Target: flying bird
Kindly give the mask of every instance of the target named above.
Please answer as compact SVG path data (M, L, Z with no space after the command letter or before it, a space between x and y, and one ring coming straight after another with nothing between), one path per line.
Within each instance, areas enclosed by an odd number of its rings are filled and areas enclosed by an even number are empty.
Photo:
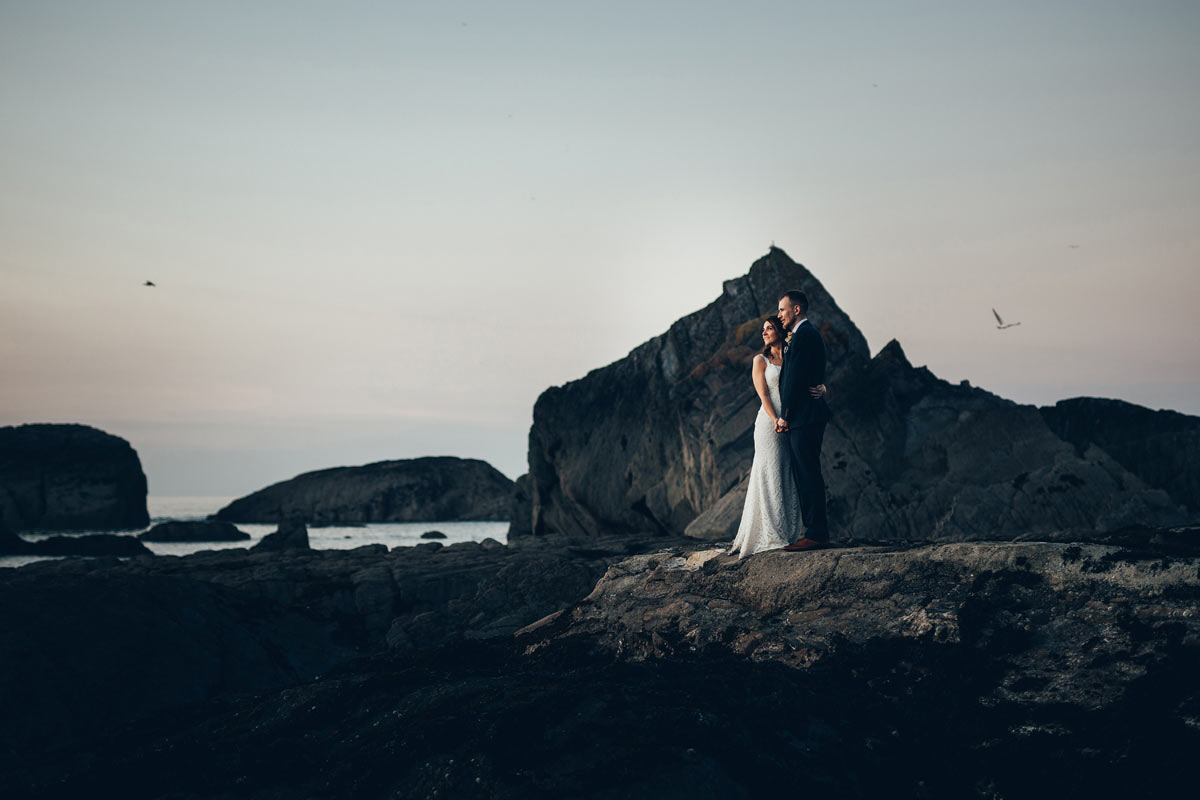
M1073 249L1077 249L1081 246L1077 244L1067 244L1068 248Z
M1007 323L1007 325L993 307L992 311L997 321L997 329L1001 330L1022 324L1019 321L1014 323Z
M156 286L156 284L149 280L148 280L142 285L145 286L152 287Z

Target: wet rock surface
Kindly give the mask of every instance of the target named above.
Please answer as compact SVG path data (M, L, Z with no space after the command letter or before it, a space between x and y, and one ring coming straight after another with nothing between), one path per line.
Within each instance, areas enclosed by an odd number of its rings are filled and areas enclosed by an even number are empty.
M513 482L484 461L447 457L428 457L415 459L387 461L353 467L339 467L307 473L265 488L232 502L213 516L215 520L250 523L268 523L291 517L300 517L315 526L387 522L466 520L505 520L509 515Z
M137 454L127 441L89 426L68 424L31 424L0 427L0 511L12 530L112 530L142 528L150 523L146 503L147 483Z

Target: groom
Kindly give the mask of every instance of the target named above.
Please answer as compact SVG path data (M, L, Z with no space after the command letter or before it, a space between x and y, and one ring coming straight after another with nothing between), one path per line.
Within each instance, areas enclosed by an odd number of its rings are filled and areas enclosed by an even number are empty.
M823 396L814 396L812 389L824 383L826 354L821 334L807 318L808 300L803 292L791 289L779 299L778 314L788 332L783 350L783 363L779 379L782 412L777 419L776 432L785 436L791 457L792 476L799 499L805 534L800 540L783 548L787 551L801 551L817 549L828 546L829 535L826 514L825 485L820 470L820 453L824 432L830 413Z

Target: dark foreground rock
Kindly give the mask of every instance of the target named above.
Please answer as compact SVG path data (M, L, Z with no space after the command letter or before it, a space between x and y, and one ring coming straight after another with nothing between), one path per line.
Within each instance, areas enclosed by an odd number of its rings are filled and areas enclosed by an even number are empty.
M17 426L0 427L0 511L13 530L109 530L143 528L149 523L146 501L147 485L138 456L126 440L87 426L62 424L32 424Z
M191 705L167 718L147 718L100 743L88 755L38 754L4 777L16 788L67 797L110 785L135 796L280 798L302 796L517 798L746 798L763 796L989 798L1183 797L1191 790L1191 761L1200 743L1200 635L1197 531L1130 531L1105 541L1073 543L983 543L844 549L805 554L766 553L737 563L714 552L677 547L616 562L588 598L508 639L451 642L401 658L391 653L344 664L319 679L278 691Z
M513 482L484 461L446 457L429 457L407 460L386 461L355 467L339 467L307 473L271 486L234 501L213 516L217 520L248 523L271 523L290 516L300 516L315 526L388 522L467 520L504 520L508 518Z
M68 758L93 751L116 728L163 711L170 720L181 705L301 683L359 655L389 651L406 655L455 641L511 637L516 630L586 595L609 564L630 552L618 541L609 549L511 549L492 541L447 546L435 542L389 551L382 544L345 551L290 550L253 552L242 549L204 552L188 556L42 562L0 572L0 695L7 698L0 728L0 776L33 758Z
M167 521L156 525L137 537L143 541L162 542L225 542L250 540L250 535L239 530L232 523L204 521Z

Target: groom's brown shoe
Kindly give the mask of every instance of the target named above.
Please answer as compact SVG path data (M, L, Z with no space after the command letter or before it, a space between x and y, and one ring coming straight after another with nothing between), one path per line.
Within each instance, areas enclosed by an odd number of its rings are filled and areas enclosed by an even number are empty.
M823 542L805 537L781 549L785 551L793 552L814 550L828 547L828 542Z

